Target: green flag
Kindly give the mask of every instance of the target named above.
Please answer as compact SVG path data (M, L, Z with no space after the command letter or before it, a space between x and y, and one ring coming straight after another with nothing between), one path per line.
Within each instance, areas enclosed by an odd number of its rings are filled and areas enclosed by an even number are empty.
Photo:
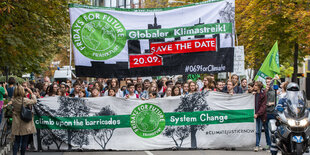
M196 82L200 77L200 74L189 74L187 77L187 79L190 79Z
M258 72L254 79L254 80L258 81L262 81L265 86L266 84L265 80L267 76L274 78L275 75L280 73L279 60L278 47L277 40L276 42L273 46L271 50L267 56Z

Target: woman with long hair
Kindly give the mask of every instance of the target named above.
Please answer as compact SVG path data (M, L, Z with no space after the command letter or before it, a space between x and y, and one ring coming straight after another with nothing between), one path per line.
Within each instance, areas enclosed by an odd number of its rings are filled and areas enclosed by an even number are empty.
M156 98L158 95L158 88L156 83L152 83L147 92L147 94L145 94L139 98L143 99L141 100L149 99L150 99L149 93L150 94L152 91L154 95L154 91L156 94Z
M198 91L196 90L198 89L196 83L197 82L193 82L193 81L189 83L189 94L192 94Z
M100 92L102 97L104 95L105 97L105 94L101 94L104 92L104 88L102 84L99 82L95 82L94 85L90 90L90 92L91 92L93 88L97 88Z
M165 92L164 98L169 97L173 96L172 95L172 88L171 87L167 87L167 88Z
M48 96L56 96L57 94L58 85L56 84L51 84L48 89Z
M105 91L104 96L109 96L108 93L110 91L107 91L111 89L115 90L115 96L118 97L123 97L123 93L120 89L119 82L117 78L111 78L113 79L109 82L108 89Z
M215 87L214 82L211 76L205 76L203 81L204 85L202 89L201 90L202 92L213 91Z
M135 93L139 95L140 96L141 96L143 91L143 87L142 83L137 83L135 86Z
M253 92L254 87L254 83L252 82L248 84L248 88L246 92L252 94Z
M281 91L279 91L279 98L283 98L286 94L286 90L287 86L289 83L290 82L286 81L282 83L281 82L280 88L281 86Z
M34 104L36 104L36 97L31 90L32 89L27 88L23 88L23 87L19 85L14 89L13 98L11 102L13 106L13 114L12 119L13 117L12 128L12 133L15 137L13 149L13 155L17 155L17 153L20 147L21 147L21 155L24 155L25 153L28 140L30 134L36 133L36 129L34 123L33 118L32 116L32 121L28 122L21 120L20 116L21 110L21 106L30 106ZM30 99L28 99L25 95L25 89L30 95Z
M177 96L181 95L181 92L179 87L175 86L172 88L172 96Z

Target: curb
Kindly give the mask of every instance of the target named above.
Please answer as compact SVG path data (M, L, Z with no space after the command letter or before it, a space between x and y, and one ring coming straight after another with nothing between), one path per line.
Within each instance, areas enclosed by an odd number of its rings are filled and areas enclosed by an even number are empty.
M12 147L11 143L9 143L0 151L0 155L8 155L6 154L10 153L11 149L11 145Z

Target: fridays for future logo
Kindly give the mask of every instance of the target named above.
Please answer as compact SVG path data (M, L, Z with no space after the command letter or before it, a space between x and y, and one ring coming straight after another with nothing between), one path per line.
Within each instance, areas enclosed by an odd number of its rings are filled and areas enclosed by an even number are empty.
M95 60L107 60L119 54L123 49L126 43L126 32L125 28L119 20L111 15L101 12L88 12L81 15L77 18L73 24L71 29L72 33L72 39L73 43L80 53L89 58Z
M143 138L151 138L156 136L160 134L165 128L165 119L164 112L157 106L152 104L146 103L138 106L133 110L130 116L130 124L133 131L139 136Z

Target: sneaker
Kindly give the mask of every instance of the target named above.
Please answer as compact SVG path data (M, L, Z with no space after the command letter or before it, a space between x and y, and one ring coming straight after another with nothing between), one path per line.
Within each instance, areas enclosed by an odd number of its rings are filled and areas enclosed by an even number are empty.
M255 147L254 148L254 152L258 152L259 151L259 147L257 146Z
M268 145L263 149L266 150L270 150L270 146Z

